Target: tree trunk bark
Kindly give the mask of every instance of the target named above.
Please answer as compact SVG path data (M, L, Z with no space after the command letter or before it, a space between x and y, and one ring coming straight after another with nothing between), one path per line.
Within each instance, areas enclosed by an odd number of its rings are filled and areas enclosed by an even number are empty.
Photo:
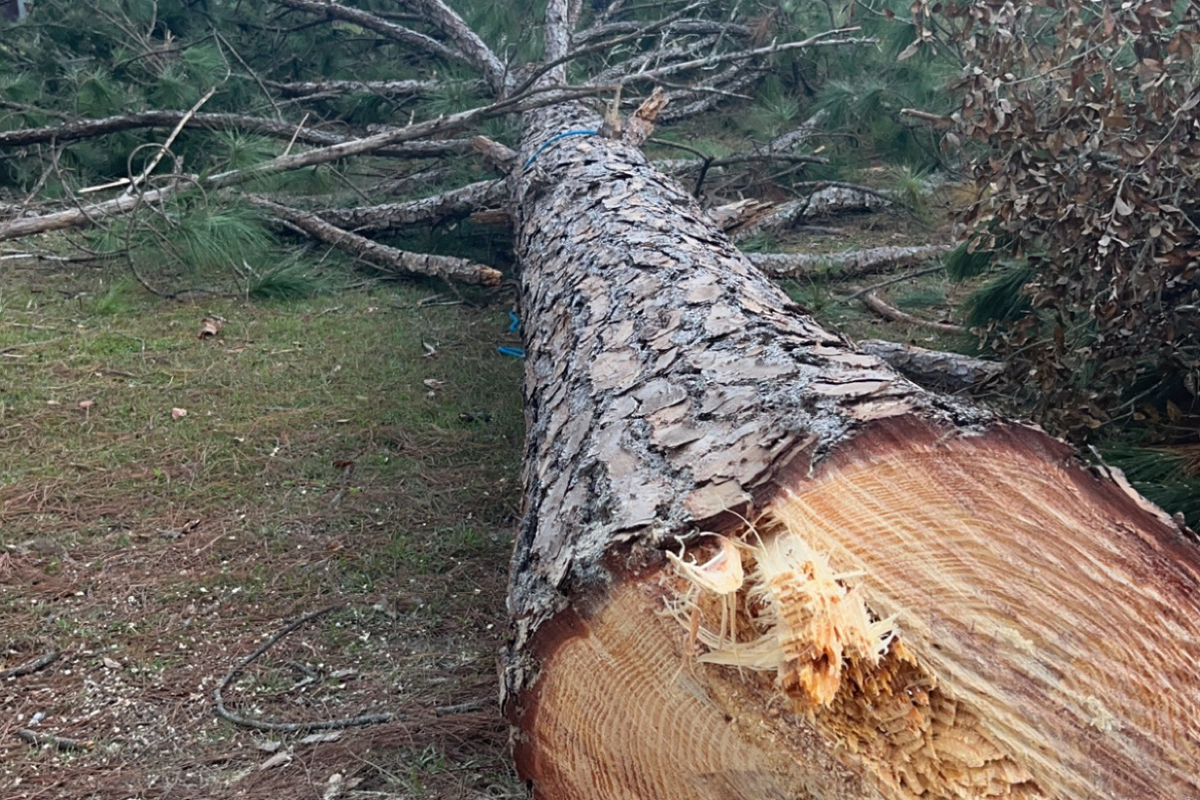
M1030 427L1004 422L957 400L926 392L807 318L712 225L688 193L650 167L637 147L619 139L577 133L601 129L600 119L572 105L531 112L513 187L526 351L526 508L514 554L509 601L515 636L503 659L504 708L515 727L516 764L538 798L712 798L1200 798L1200 551L1177 525L1108 472L1088 469L1066 446Z

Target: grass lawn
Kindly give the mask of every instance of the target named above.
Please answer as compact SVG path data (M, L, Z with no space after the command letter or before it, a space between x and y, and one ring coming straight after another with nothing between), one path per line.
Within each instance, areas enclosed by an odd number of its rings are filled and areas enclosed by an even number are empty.
M504 302L481 309L421 303L443 287L388 284L291 301L251 302L213 298L188 305L151 298L115 276L94 272L52 274L27 268L6 278L0 304L0 672L57 652L44 669L0 680L0 794L7 798L144 798L523 797L507 760L506 732L496 708L495 653L505 629L503 601L513 523L518 513L522 435L519 361L497 354L496 346L515 343ZM291 729L260 731L215 715L213 690L228 672L293 618L335 606L284 637L232 679L223 693L227 709L243 718ZM387 723L312 733L304 725L368 714L392 715ZM66 749L32 746L16 735L19 729L65 740ZM222 320L218 334L200 337L206 318Z

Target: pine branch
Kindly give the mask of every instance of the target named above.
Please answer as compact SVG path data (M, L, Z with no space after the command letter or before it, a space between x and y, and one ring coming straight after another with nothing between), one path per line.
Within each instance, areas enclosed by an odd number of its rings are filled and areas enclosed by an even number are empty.
M548 0L544 33L545 57L548 63L554 65L552 69L546 73L554 80L564 82L566 75L563 66L568 55L571 41L569 0Z
M420 15L423 20L436 28L457 45L459 53L481 73L496 97L503 95L507 78L507 69L497 56L454 10L440 0L399 0L402 4L407 6Z
M594 43L588 46L575 48L568 46L567 52L557 58L549 59L527 77L516 91L524 91L536 84L539 79L569 62L593 53L610 50L619 44L640 39L665 29L669 29L686 14L702 6L703 2L694 2L679 11L653 23L639 24L633 32L608 40ZM603 73L614 79L620 77L628 66L628 62ZM591 83L596 84L613 82L601 76L592 79ZM680 47L680 55L687 51Z
M52 142L62 143L93 138L118 132L143 128L172 127L183 121L185 128L219 131L235 131L255 134L320 146L337 145L360 140L356 137L264 118L225 113L199 113L189 116L187 112L153 110L98 119L83 119L52 126L0 132L0 147L13 147ZM442 155L448 152L458 152L471 146L468 140L453 142L434 142L382 151L381 155L405 157Z
M747 40L753 37L753 31L748 27L740 24L706 20L682 20L676 19L669 26L669 33L679 35L701 35L722 34L742 40ZM612 22L594 25L575 36L574 41L577 46L610 36L628 34L641 36L653 29L662 28L661 23L650 27L647 23L631 22ZM694 8L694 3L687 10Z
M387 21L371 13L347 6L329 2L319 2L315 0L270 0L270 2L296 10L323 15L326 19L349 22L388 38L450 61L455 61L474 66L470 58L426 35Z
M967 329L959 325L928 320L920 318L902 311L879 298L874 291L869 291L862 294L859 298L863 304L880 316L891 321L912 325L951 334L967 334Z
M497 270L462 258L408 252L384 245L326 222L318 216L282 205L261 196L246 195L245 199L320 241L346 251L388 273L431 276L488 286L498 286L503 275Z
M0 224L0 241L19 238L37 233L86 226L106 217L127 213L144 203L158 203L187 188L197 187L207 190L227 188L270 175L359 155L377 152L393 145L456 131L485 119L507 113L515 113L595 95L609 87L560 87L550 86L501 100L487 106L453 114L294 155L284 155L249 168L229 171L201 178L175 182L163 188L136 195L125 194L112 200L35 217L16 218Z
M328 224L356 232L387 230L417 224L427 224L465 217L476 211L501 201L507 191L504 181L489 180L474 183L430 197L406 202L344 209L324 209L312 213Z
M654 81L664 76L699 68L709 68L716 65L730 62L747 61L784 52L821 47L867 44L876 44L879 40L868 37L845 37L841 35L861 30L855 27L832 30L817 34L800 41L776 44L766 47L712 55L625 76L619 83Z
M279 92L286 97L311 99L313 95L336 96L356 91L369 92L384 96L422 96L431 94L440 87L440 82L425 80L365 81L335 80L322 81L290 82L285 83L266 81L267 85Z

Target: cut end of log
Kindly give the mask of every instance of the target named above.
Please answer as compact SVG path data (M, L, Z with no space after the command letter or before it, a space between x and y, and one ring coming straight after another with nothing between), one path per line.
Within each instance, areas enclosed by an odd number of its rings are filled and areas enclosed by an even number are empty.
M1195 797L1200 701L1193 692L1164 695L1164 686L1187 683L1180 666L1200 660L1200 621L1188 616L1180 596L1200 590L1197 552L1115 486L1065 458L1065 448L1028 428L996 428L983 435L945 437L930 426L881 425L824 461L816 475L783 489L753 525L697 538L647 571L627 574L601 598L558 616L539 631L535 649L542 671L518 713L517 765L541 798L653 797L668 800L805 797L846 799Z
M503 273L500 271L485 265L478 265L478 273L480 285L491 287L499 286L503 279Z

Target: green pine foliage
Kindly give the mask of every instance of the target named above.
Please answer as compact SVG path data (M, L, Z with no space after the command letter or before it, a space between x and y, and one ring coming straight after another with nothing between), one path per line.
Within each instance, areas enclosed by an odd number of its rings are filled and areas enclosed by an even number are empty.
M1026 284L1036 276L1037 270L1026 262L1006 262L1000 265L996 274L968 296L964 303L965 321L969 327L987 328L992 322L1015 320L1030 310L1030 304L1021 292Z
M972 249L970 240L961 244L944 257L943 264L948 277L958 283L984 274L990 267L994 259L994 251L982 249Z
M1134 487L1169 513L1182 513L1191 526L1196 526L1200 518L1200 448L1195 446L1157 447L1136 446L1124 444L1114 444L1099 449L1106 462L1121 469Z

